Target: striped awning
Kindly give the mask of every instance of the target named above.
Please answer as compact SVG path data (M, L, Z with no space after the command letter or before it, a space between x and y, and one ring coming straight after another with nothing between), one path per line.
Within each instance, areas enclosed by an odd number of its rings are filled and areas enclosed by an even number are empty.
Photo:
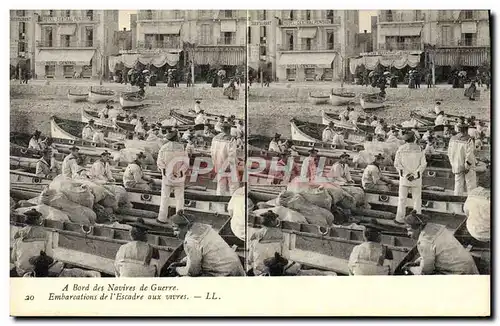
M234 66L241 65L245 64L246 52L244 47L239 48L197 48L194 53L194 58L195 64L200 65L229 65Z
M485 62L490 60L490 52L489 48L474 48L466 49L452 48L447 49L440 49L436 50L435 63L438 66L453 66L457 64L464 66L479 66Z

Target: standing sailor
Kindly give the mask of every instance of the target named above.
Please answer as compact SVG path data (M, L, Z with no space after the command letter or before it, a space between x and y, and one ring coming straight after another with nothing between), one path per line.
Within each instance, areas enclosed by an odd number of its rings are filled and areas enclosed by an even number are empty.
M206 115L205 117L204 110L200 110L194 121L195 125L205 125L207 122Z
M70 148L70 154L65 157L62 163L62 175L66 177L67 178L72 178L73 173L78 164L77 161L79 157L79 148L75 146L74 146Z
M441 111L442 113L441 108L441 102L439 101L437 101L435 106L434 108L434 112L437 116Z
M130 230L130 235L131 241L121 246L116 254L114 268L115 266L115 277L154 277L158 276L158 261L160 258L159 251L148 243L148 239L147 237L150 227L145 224L143 218L137 218L137 222L129 223L132 227Z
M221 133L222 131L222 129L221 128L224 121L224 117L223 116L219 116L217 119L217 121L214 127L214 129L217 133Z
M347 145L345 141L344 140L343 129L341 128L335 128L332 140L332 145L336 146L336 148L345 148Z
M159 213L157 221L161 223L166 223L168 220L168 211L170 195L173 189L176 203L176 212L180 212L184 207L184 196L186 172L189 167L189 158L182 143L178 141L178 133L172 130L166 137L168 142L162 146L158 153L157 166L162 174L162 180L161 199Z
M104 139L104 135L103 128L101 127L97 127L94 134L93 133L92 141L97 144L106 144L106 142Z
M144 190L151 190L151 185L154 181L149 177L144 175L141 166L146 156L143 152L137 154L136 160L128 165L124 172L123 177L123 183L125 188L132 188Z
M145 133L144 124L145 122L144 117L141 116L137 122L135 126L134 131L137 134L143 134Z
M88 141L92 141L93 137L94 129L94 121L95 120L91 119L87 122L89 123L83 128L82 133L82 139Z
M189 276L193 277L200 276L208 276L212 277L221 276L244 276L245 274L243 267L237 254L211 226L207 224L192 222L182 213L178 213L171 218L173 225L174 233L179 239L183 240L186 257L180 262L186 266L179 266L179 263L174 263L171 268L175 267L176 272L181 276Z
M312 182L315 180L317 172L317 163L316 161L318 156L318 150L313 147L308 151L310 155L303 160L300 175L301 178L306 178L308 182Z
M445 125L447 124L446 119L444 115L444 111L440 111L442 112L439 112L435 120L435 126Z
M200 113L201 109L202 111L201 106L201 102L200 100L196 100L195 103L194 110L196 114Z
M395 222L399 224L403 224L403 220L406 214L406 206L408 194L408 191L411 190L414 210L419 214L421 213L421 205L422 181L423 173L427 165L425 154L421 149L419 145L415 143L415 137L413 132L407 132L403 138L406 143L399 147L395 155L394 165L400 177L399 184L398 204Z
M453 172L455 176L455 180L454 195L463 195L465 186L468 192L477 187L475 167L476 161L474 153L475 148L473 139L467 134L469 125L464 124L464 125L459 126L460 133L452 137L451 138L448 147L448 155Z
M212 139L211 150L211 155L217 180L217 189L216 191L217 195L231 195L239 186L239 181L236 179L237 175L236 171L237 165L237 144L235 139L229 135L231 127L229 124L223 124L222 129L223 132ZM231 176L223 176L221 175L229 172Z
M111 171L109 162L112 154L107 151L105 151L101 154L101 158L95 161L92 166L90 170L90 178L94 181L101 181L105 183L110 182L115 182Z

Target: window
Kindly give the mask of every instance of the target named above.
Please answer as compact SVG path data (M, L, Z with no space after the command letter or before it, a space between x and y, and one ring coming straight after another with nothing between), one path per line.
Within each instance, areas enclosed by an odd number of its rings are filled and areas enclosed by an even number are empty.
M50 47L54 46L53 45L52 40L53 38L52 29L51 27L47 27L44 29L43 40L43 46Z
M311 10L306 10L306 20L311 20Z
M23 40L25 39L26 27L26 23L24 22L19 22L19 39Z
M85 46L90 47L94 46L93 45L93 27L86 27L85 30L86 39L85 37L86 42Z
M55 65L45 65L45 73L46 77L54 77L55 75Z
M393 21L393 17L392 10L387 10L386 15L386 21L391 22L389 21Z
M452 41L452 30L451 26L442 26L442 30L441 45L452 45L450 44Z
M248 26L247 29L247 44L252 44L252 36L251 32L252 30L251 26Z
M72 78L74 75L74 66L72 65L64 65L63 68L63 74L65 78Z
M267 15L266 10L260 10L259 13L259 20L265 20L267 19Z
M312 48L312 41L309 37L308 39L307 37L305 45L305 50L311 50Z
M462 36L462 45L465 46L475 46L475 34L471 33L463 33Z
M332 10L327 10L326 17L327 19L331 21L331 23L333 23L334 17L334 11Z
M207 24L202 24L200 30L200 43L206 45L211 44L212 40L212 34L211 25Z
M289 17L290 20L293 20L294 18L294 11L292 10L290 10Z
M65 10L65 17L70 17L71 15L71 10Z
M175 19L183 19L184 17L183 11L181 10L174 10L174 15Z
M49 10L49 14L47 14L51 17L55 16L54 15L54 10Z
M327 48L329 50L333 50L334 48L334 32L330 30L326 32Z
M221 36L222 36L223 42L223 44L228 45L234 44L234 34L236 33L230 32L223 32Z
M260 47L259 52L261 56L265 56L267 54L267 50L265 45L261 45L260 44L259 49Z
M463 13L463 19L473 19L473 11L471 10L464 10Z
M415 10L415 19L416 21L420 21L422 16L421 11L422 10Z
M61 38L61 45L64 47L70 47L70 35L62 35Z
M306 68L304 69L305 75L305 79L308 80L314 80L316 76L315 68Z
M93 20L93 10L87 10L86 12L86 16L89 20Z
M148 20L152 20L153 18L153 11L151 10L146 10L146 19Z
M233 10L224 10L224 17L227 18L233 18Z
M330 81L333 80L333 69L331 68L324 68L323 73L323 78L321 79L326 80Z
M25 42L21 42L21 40L18 44L18 52L21 53L26 52L26 44Z
M296 78L296 68L287 68L286 71L286 76L287 80L295 80Z
M265 26L260 26L260 35L261 39L264 38L268 37L267 36L267 27Z
M211 10L199 10L198 13L199 17L202 18L210 18L211 16Z
M346 36L346 45L349 45L350 43L350 32L348 29Z
M81 77L84 78L91 78L92 76L92 65L86 65L82 67Z
M286 31L286 49L289 50L293 50L294 48L294 42L293 31Z
M25 16L25 10L16 10L16 15L19 16Z

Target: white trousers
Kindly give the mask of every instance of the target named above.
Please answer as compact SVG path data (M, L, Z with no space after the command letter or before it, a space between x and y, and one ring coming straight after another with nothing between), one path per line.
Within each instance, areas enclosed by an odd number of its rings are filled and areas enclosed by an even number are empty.
M461 173L455 174L455 178L454 195L459 196L464 194L464 188L466 188L467 192L469 192L475 188L477 187L476 172L475 170L469 170L469 172L465 174L466 173Z
M239 187L239 182L235 182L231 180L233 178L229 177L224 177L218 177L217 182L216 195L225 196L232 196L232 195Z
M413 207L415 211L419 214L421 214L422 199L421 200L422 188L421 184L418 186L405 186L400 183L399 187L398 200L398 204L396 216L396 221L403 222L403 219L406 215L406 205L408 196L408 192L411 191L413 202Z
M158 220L162 222L168 222L168 216L169 200L172 190L174 191L174 195L176 207L176 213L184 209L184 196L185 184L181 183L173 185L167 185L167 181L166 183L165 180L162 180L161 199Z

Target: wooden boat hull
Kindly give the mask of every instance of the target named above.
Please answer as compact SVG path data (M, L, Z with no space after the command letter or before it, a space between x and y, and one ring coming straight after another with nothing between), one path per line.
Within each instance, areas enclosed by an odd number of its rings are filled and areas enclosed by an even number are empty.
M84 123L88 123L88 121L92 119L96 125L101 126L109 127L112 128L116 127L114 123L112 121L104 119L100 119L97 114L95 116L91 114L90 113L90 112L82 108L81 113L81 121Z
M119 101L122 108L134 108L138 107L143 106L143 100L132 100L122 95L122 96L119 97Z
M353 95L351 96L336 94L333 93L329 95L329 100L331 105L338 106L350 103L351 102L355 99L355 94L351 94Z
M291 133L293 141L301 141L308 142L312 143L321 142L321 135L322 131L325 127L323 125L319 124L312 123L300 121L296 119L292 119L290 123L291 123ZM353 129L352 132L348 129L346 129L348 133L347 141L355 143L363 142L366 138L366 134L362 132L355 132ZM304 126L309 126L313 129L316 129L316 136L311 135L302 130Z
M384 107L385 106L384 102L380 101L381 102L377 101L376 102L365 99L361 97L360 100L360 104L363 109L363 110L367 111L379 109Z
M314 105L327 104L329 101L330 96L312 96L309 92L308 99L309 103L310 103Z
M94 103L103 103L109 101L107 100L112 100L114 99L116 95L115 92L110 93L108 94L96 92L92 91L92 88L89 92L88 97L88 101Z
M69 101L74 102L82 102L87 101L88 94L76 94L68 93L68 95L67 96Z
M59 118L55 116L53 116L50 121L51 127L51 137L76 141L82 141L81 136L83 128L86 124L82 122L73 120ZM113 141L119 141L125 139L125 133L122 129L110 127L103 126L104 128L105 139Z

